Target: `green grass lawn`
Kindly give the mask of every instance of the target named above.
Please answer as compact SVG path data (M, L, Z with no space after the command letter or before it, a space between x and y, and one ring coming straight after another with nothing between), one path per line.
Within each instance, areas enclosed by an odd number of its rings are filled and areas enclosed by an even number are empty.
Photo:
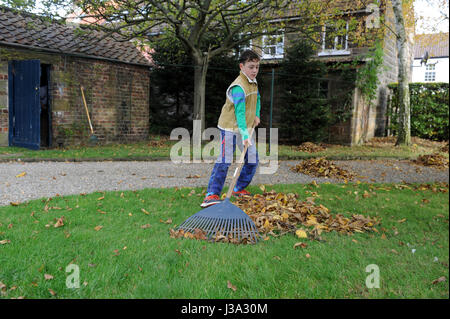
M437 193L427 190L400 189L388 184L320 184L319 189L312 185L284 185L266 186L267 190L298 193L301 199L311 196L311 192L317 192L316 204L327 206L332 214L341 213L345 215L358 214L381 217L381 224L376 227L378 232L359 234L348 236L335 233L322 233L323 242L296 238L294 234L289 234L253 245L238 245L169 238L169 230L200 210L202 188L156 189L96 193L30 201L16 206L0 207L0 247L0 297L51 298L449 298L448 274L449 250L449 208L448 193ZM376 264L380 271L380 288L366 288L366 266ZM80 288L66 288L66 279L74 273L65 269L70 263L79 266ZM293 245L300 241L307 243L308 247L294 249ZM55 228L54 223L64 215L64 226ZM251 186L250 191L262 193L258 186ZM442 276L446 278L445 282L431 283ZM228 281L236 287L235 291L227 287ZM369 198L361 196L365 191L369 191ZM171 218L172 224L162 223ZM46 280L45 275L52 275L52 279Z
M18 147L0 147L0 159L62 159L118 159L158 159L162 158L169 159L171 148L179 141L172 141L165 137L153 136L147 141L124 144L115 144L92 146L72 146L65 148L60 148L37 150L30 150ZM370 145L352 146L334 145L327 147L324 151L313 153L304 152L297 150L297 146L283 145L278 145L278 157L284 159L296 159L316 157L327 157L331 159L341 159L364 158L372 159L383 158L415 159L420 155L428 154L439 152L439 143L417 139L422 143L414 144L409 147L394 147L393 144L382 144L378 146ZM268 156L270 155L268 145L262 144L258 148L261 154L266 150ZM448 158L448 153L440 152L440 153ZM203 146L209 143L204 141ZM206 154L207 157L215 154Z

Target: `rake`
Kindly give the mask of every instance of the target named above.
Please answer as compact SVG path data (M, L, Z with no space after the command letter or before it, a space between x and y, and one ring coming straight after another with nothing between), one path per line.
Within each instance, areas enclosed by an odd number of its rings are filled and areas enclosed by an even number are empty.
M242 152L231 183L225 198L222 202L206 208L193 215L183 222L177 229L186 232L194 233L197 228L205 232L206 237L210 240L214 237L222 236L235 239L240 243L242 240L246 239L248 243L258 243L260 235L252 219L243 211L238 207L230 202L231 195L241 171L244 162L244 158L248 148L247 144ZM250 133L250 141L253 134L254 128L252 126Z
M92 145L96 145L98 141L97 135L96 137L94 134L94 133L91 121L84 94L83 87L82 85L81 87L80 87L84 104L90 128L91 132L90 138L89 139L89 143Z

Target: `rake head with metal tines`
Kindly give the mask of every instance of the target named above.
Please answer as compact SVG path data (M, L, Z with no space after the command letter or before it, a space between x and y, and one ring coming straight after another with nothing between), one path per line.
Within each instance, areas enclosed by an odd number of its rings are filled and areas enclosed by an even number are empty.
M223 202L204 209L193 215L181 224L177 229L181 229L187 232L194 233L195 229L200 229L206 233L206 237L210 240L215 236L219 234L228 238L230 235L239 243L246 238L248 243L257 243L260 237L260 235L254 223L248 215L238 207L231 203L227 197Z
M238 207L231 203L229 199L235 186L244 162L244 158L248 148L248 143L242 152L231 183L224 201L204 209L193 215L181 224L177 229L189 232L194 233L195 229L199 229L205 232L207 237L211 240L213 236L221 235L227 238L231 235L239 244L245 237L249 243L258 243L260 235L254 223L248 215ZM251 139L253 134L254 128L253 126L249 134Z

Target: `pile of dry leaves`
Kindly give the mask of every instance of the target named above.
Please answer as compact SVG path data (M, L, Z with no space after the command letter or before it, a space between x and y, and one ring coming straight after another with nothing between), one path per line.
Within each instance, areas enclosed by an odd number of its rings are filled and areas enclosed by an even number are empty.
M319 158L316 158L305 160L298 164L294 167L290 167L292 171L318 177L335 178L349 180L353 179L357 175L344 169L338 167L332 162L327 160L323 157Z
M208 240L207 233L199 228L195 228L193 233L182 229L176 229L178 230L170 229L170 238L181 238L201 240ZM220 232L218 232L212 236L210 240L214 242L219 242L237 244L247 244L254 243L248 235L242 238L235 238L232 234L224 235Z
M393 186L397 189L403 189L422 190L420 191L428 190L432 191L434 193L448 193L449 191L449 183L443 182L425 183L419 184L405 183L405 182L402 184L394 184ZM384 188L386 189L390 189L389 186L388 188Z
M295 232L298 237L308 238L321 240L320 235L323 231L327 232L334 231L345 234L351 234L355 232L363 233L362 232L375 230L374 225L379 224L378 220L360 215L352 215L350 219L340 214L334 216L330 214L329 209L322 205L315 205L313 197L309 197L306 201L298 201L298 194L288 193L290 194L278 193L273 190L272 191L241 198L235 203L252 218L261 234L266 235L278 236L286 233ZM310 229L299 229L298 226L313 227Z
M356 232L362 233L368 231L378 231L373 227L380 222L375 218L366 217L362 215L353 215L349 218L339 214L334 215L330 214L329 209L322 205L315 205L313 197L308 198L307 201L298 201L298 194L288 193L290 194L278 193L274 191L266 192L264 186L262 186L263 194L256 194L253 196L245 196L238 199L235 203L241 209L253 220L261 236L265 239L269 239L268 235L276 237L289 233L293 233L300 238L308 238L314 240L323 240L320 236L322 232L327 232L336 231L343 234L352 234ZM203 240L207 239L204 231L197 229L193 233L172 229L169 235L173 238L183 238ZM247 238L239 240L230 236L224 236L219 233L212 237L212 240L216 242L225 242L237 244L246 244L252 242Z
M440 148L441 153L442 152L449 153L449 143L448 141L445 145Z
M207 240L206 233L206 232L200 229L196 229L195 228L194 233L188 232L186 232L182 229L176 229L178 230L171 229L170 232L170 237L173 238L183 238L192 239L203 240Z
M390 147L394 146L397 139L397 137L391 136L387 137L374 137L364 143L364 145L377 148Z
M432 166L432 167L444 169L449 168L449 160L445 157L442 155L438 153L433 153L435 154L427 155L422 155L417 158L414 162L417 164L427 166Z
M305 142L295 148L295 150L309 153L313 153L323 151L327 148L322 145L317 145L313 143L309 142Z

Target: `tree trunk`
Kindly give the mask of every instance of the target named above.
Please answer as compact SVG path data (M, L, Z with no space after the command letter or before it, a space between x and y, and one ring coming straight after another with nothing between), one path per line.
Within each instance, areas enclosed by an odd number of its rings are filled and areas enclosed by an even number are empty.
M205 99L206 77L209 57L206 55L200 58L198 57L194 57L195 64L194 81L194 103L193 120L201 120L201 133L205 128Z
M399 127L396 145L403 145L407 146L411 145L410 122L410 105L409 82L409 71L410 67L408 49L408 45L403 14L402 1L400 0L392 0L392 2L395 18L395 23L397 34L398 62L398 92L399 114Z

